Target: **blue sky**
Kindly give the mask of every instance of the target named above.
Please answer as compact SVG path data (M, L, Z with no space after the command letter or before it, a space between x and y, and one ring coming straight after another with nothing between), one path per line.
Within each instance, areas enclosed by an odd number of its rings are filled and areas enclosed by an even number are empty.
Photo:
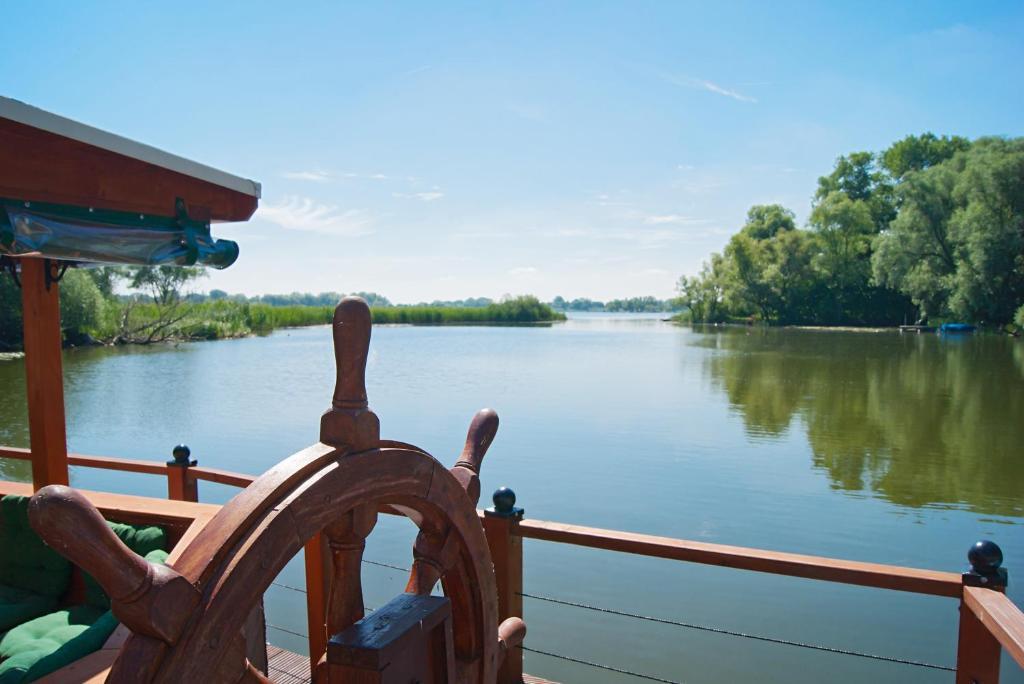
M22 3L5 6L5 47L0 52L0 93L262 182L265 195L258 215L248 224L219 226L214 233L240 241L242 257L234 267L206 278L200 287L252 293L374 290L402 302L522 293L570 297L671 296L678 276L695 273L710 252L720 250L752 204L780 201L805 221L816 181L843 152L881 149L910 132L1021 136L1024 122L1024 2L754 3L259 3Z

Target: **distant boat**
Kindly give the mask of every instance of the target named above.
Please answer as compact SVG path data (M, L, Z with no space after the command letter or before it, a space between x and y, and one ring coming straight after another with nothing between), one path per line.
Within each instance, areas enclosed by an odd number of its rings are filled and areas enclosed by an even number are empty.
M900 325L899 328L900 332L914 332L918 333L933 332L937 329L933 326L921 325Z
M963 323L943 323L939 329L940 333L966 333L973 332L977 329L974 325Z

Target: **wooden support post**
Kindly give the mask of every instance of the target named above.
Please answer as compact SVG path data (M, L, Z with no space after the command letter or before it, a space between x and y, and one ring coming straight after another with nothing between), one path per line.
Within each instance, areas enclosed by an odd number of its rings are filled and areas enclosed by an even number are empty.
M167 462L168 498L172 500L198 502L198 484L196 478L189 473L189 468L198 465L198 461L190 458L191 453L188 445L180 444L172 450L173 458Z
M21 258L21 278L26 382L32 456L33 487L36 491L48 484L69 484L62 374L62 339L59 304L59 284L47 276L56 264L47 259Z
M499 624L511 617L522 617L523 562L522 549L522 538L516 531L523 514L523 509L515 507L515 494L510 489L502 487L493 494L494 507L486 510L483 520L483 524L494 568L498 597ZM522 649L512 647L507 654L498 674L497 684L521 684L523 680L523 664Z
M967 605L961 600L956 671L956 684L997 684L999 680L1001 647L998 641Z
M317 534L308 541L304 547L307 611L307 626L310 666L310 676L313 681L320 681L317 676L317 668L326 653L328 637L326 623L327 591L325 567L328 561L325 557L322 534Z
M1001 645L997 639L966 603L963 594L961 598L956 673L956 684L997 684L999 680ZM987 591L1004 591L1007 581L1007 571L1001 567L1003 559L1002 551L994 542L983 540L973 545L967 555L972 569L962 575L963 587L980 587Z

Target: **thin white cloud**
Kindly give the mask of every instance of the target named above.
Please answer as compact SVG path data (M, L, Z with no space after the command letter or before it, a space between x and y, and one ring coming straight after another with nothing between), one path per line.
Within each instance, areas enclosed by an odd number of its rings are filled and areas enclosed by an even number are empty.
M310 170L308 171L293 171L282 173L283 177L295 180L301 180L324 183L330 180L330 174L325 171L317 170Z
M515 276L522 275L527 275L532 274L538 272L539 269L533 266L520 266L508 270L508 274Z
M745 95L735 90L727 88L708 80L686 77L679 77L671 75L665 75L664 77L668 82L681 87L702 89L706 91L742 102L749 103L758 103L757 99L753 97Z
M393 196L397 198L415 199L427 202L431 202L444 197L444 193L434 190L436 191L430 191L411 193L392 193Z
M356 236L372 233L371 220L364 210L353 209L341 211L335 206L319 203L309 197L287 196L279 203L265 203L258 210L257 217L270 221L285 229L314 232L342 236Z
M710 81L699 81L703 88L711 92L724 96L729 97L741 102L756 103L758 99L744 95L736 91L721 86Z
M698 225L708 223L708 219L702 219L675 214L668 214L666 215L649 215L644 218L644 223L650 225L663 225L667 224L684 225Z
M350 179L359 179L382 180L387 180L392 177L382 173L364 173L348 172L342 175Z

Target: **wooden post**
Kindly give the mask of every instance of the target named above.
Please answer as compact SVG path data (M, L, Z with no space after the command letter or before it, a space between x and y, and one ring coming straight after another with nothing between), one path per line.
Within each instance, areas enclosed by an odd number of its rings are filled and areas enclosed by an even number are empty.
M327 600L326 573L326 566L329 562L324 553L323 535L317 534L306 543L304 549L307 613L307 626L310 666L310 676L313 681L319 681L317 670L326 653L327 646L326 609Z
M198 465L197 460L191 459L189 446L180 443L172 451L173 459L167 461L168 493L168 498L172 500L198 502L198 489L197 480L189 474L189 468Z
M956 684L997 684L999 680L1001 646L997 640L967 605L961 599L956 671Z
M523 587L522 560L522 538L517 532L518 522L523 518L523 509L515 507L515 495L510 488L501 487L492 496L494 507L484 511L483 524L494 568L498 597L499 624L511 617L523 617L521 592ZM522 650L516 647L509 650L499 671L497 684L521 684L523 675L523 663Z
M997 639L966 603L961 596L956 673L956 684L997 684L999 680L1001 647ZM983 540L973 545L967 555L972 569L962 575L963 587L979 587L992 591L1004 591L1007 581L1007 571L1001 567L1003 559L1002 551L994 542Z
M33 488L37 490L49 484L69 484L62 374L62 339L59 304L59 286L57 282L49 282L48 274L56 265L48 259L20 258L26 381L32 457Z

